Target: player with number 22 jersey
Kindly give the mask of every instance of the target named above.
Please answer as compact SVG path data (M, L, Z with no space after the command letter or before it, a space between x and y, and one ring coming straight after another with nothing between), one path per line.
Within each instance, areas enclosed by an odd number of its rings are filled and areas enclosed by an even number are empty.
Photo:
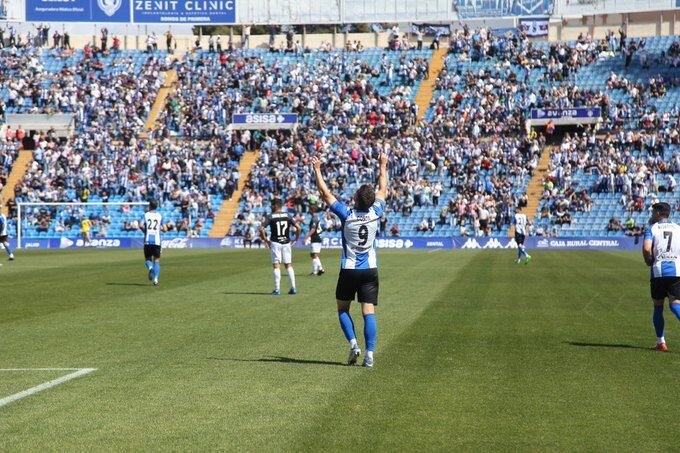
M149 202L149 210L145 213L143 222L140 226L145 235L144 244L144 250L145 262L148 272L148 279L152 281L157 288L159 281L160 269L161 247L162 215L157 210L158 206L156 201Z

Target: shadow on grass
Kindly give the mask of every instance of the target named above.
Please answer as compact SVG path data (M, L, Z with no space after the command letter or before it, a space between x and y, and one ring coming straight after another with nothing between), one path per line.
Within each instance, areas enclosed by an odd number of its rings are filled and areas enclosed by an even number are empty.
M147 286L151 286L151 284L149 283L125 283L113 282L109 282L105 285L112 286L142 286L146 287Z
M222 292L222 294L229 295L265 295L272 296L271 292L255 292L235 291L228 291L226 292Z
M644 350L651 351L652 348L619 343L595 343L579 342L569 341L564 343L578 347L608 348L631 349Z
M268 357L256 359L220 358L222 357L207 357L208 360L234 361L239 362L249 362L272 363L290 364L309 365L341 366L345 366L345 364L341 362L336 362L319 360L301 359L279 356Z

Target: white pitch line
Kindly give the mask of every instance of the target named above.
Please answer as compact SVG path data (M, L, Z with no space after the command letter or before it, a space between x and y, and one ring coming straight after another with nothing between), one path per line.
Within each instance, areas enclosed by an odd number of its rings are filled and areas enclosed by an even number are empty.
M0 372L5 371L75 371L82 370L79 368L7 368L5 369L0 369Z
M7 397L0 399L0 407L45 390L56 386L76 378L93 372L97 370L93 368L87 368L85 369L78 369L77 371L50 381L46 382L34 387ZM6 369L2 371L28 371L25 369ZM31 369L36 371L43 370L48 370L57 371L57 369Z

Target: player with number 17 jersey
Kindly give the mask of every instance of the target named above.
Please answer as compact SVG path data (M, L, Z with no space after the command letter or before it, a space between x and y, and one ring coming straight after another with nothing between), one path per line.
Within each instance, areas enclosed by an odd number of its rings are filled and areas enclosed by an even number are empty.
M280 289L281 275L280 266L282 262L287 270L291 285L288 295L293 295L297 294L295 274L292 264L292 249L299 238L301 230L299 224L293 219L289 213L281 211L283 206L281 200L273 200L271 204L272 206L272 213L266 216L260 228L260 232L261 238L270 251L274 280L274 291L271 293L276 296L280 295ZM267 238L266 228L270 228L270 234ZM291 233L295 234L294 238L291 242Z

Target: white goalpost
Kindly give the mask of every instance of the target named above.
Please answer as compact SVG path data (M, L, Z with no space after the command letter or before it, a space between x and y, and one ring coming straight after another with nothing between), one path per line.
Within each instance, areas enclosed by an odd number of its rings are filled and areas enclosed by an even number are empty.
M17 249L22 249L22 228L23 212L25 207L34 207L47 206L58 207L73 206L77 207L88 206L100 206L104 207L125 206L148 206L149 202L19 202L17 205Z

